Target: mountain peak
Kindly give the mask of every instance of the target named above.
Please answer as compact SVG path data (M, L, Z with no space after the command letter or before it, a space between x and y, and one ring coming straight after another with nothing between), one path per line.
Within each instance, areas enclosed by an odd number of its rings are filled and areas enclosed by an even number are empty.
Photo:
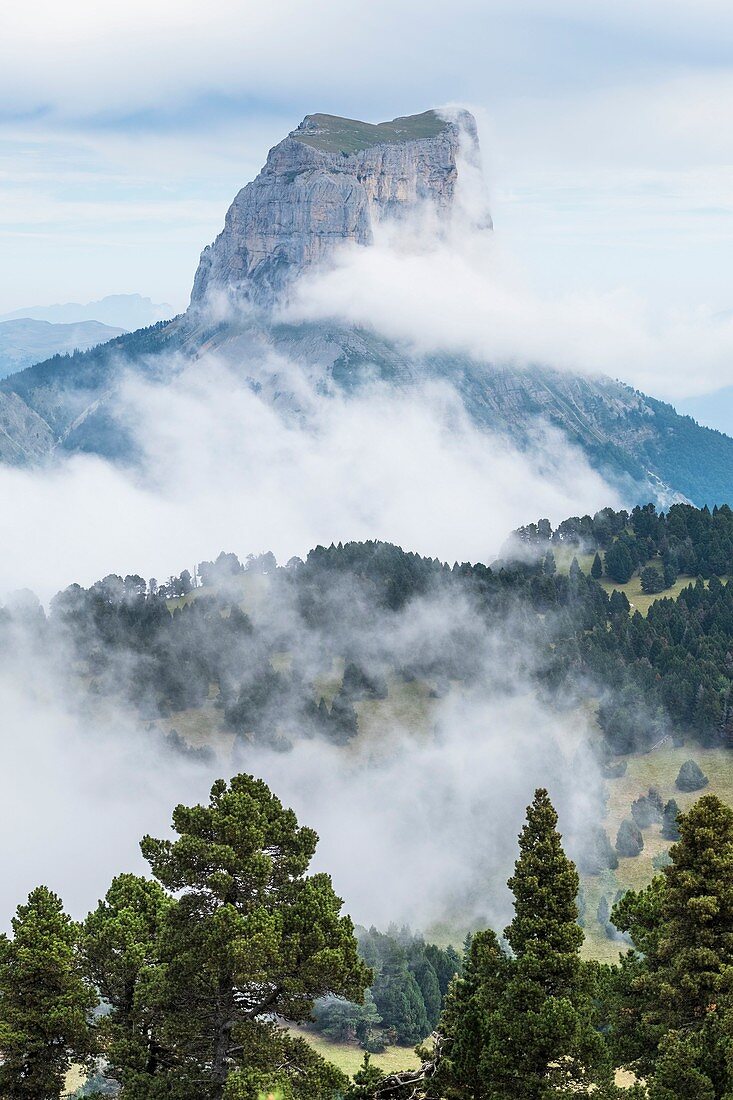
M227 302L249 301L268 306L302 272L328 259L338 245L350 241L360 245L372 244L374 226L384 217L397 218L428 202L445 218L452 207L458 173L457 158L462 139L477 153L478 145L475 121L467 110L448 117L431 110L375 124L320 113L311 115L269 152L266 164L256 179L240 190L227 214L223 231L202 254L190 302L195 309L221 297Z
M447 129L450 124L433 109L420 114L396 118L388 122L373 124L322 113L307 115L303 121L289 136L312 147L329 153L349 155L377 145L432 139Z

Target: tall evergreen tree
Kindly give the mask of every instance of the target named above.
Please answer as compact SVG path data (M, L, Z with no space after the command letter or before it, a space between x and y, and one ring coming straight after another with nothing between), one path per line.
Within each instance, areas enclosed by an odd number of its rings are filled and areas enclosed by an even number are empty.
M591 576L596 580L600 580L603 575L603 566L600 554L596 551L591 567Z
M446 1095L481 1100L549 1100L565 1096L583 1097L611 1095L610 1067L603 1039L594 1025L593 970L579 959L583 933L578 924L577 896L579 881L575 867L565 855L557 828L557 816L546 790L539 789L527 811L527 822L519 837L520 855L509 885L515 896L515 917L504 933L514 957L505 957L491 932L471 946L463 976L451 989L442 1024L446 1037L446 1066L439 1069L451 1091Z
M73 1062L83 1062L92 1054L94 1047L90 1016L97 1003L96 994L84 976L79 955L79 928L64 911L61 899L42 885L31 892L26 905L20 905L12 922L13 938L0 940L0 1095L6 1100L53 1100L61 1095L66 1075Z
M430 1030L430 1023L421 989L414 975L403 965L394 972L383 972L378 978L373 990L374 999L384 1024L394 1031L397 1042L409 1045L414 1045L427 1036Z
M625 542L616 541L606 550L604 562L606 573L610 579L618 583L625 583L629 581L633 573L635 564L628 547Z
M730 1037L733 1032L733 1002L731 986L733 971L733 812L714 795L705 796L677 820L681 839L670 849L671 863L644 891L628 893L613 911L614 925L630 933L637 950L626 959L619 977L614 1029L617 1046L623 1060L648 1080L651 1100L727 1100L733 1093L733 1069Z
M608 1084L609 1069L604 1044L593 1024L591 973L579 957L584 934L577 923L578 873L565 854L557 827L557 815L546 790L538 789L527 813L527 821L519 837L520 856L509 884L515 898L515 916L504 935L516 958L482 1060L482 1070L490 1089L489 1096L509 1100L544 1100L571 1094L585 1096Z
M420 990L424 1004L428 1028L432 1030L437 1026L440 1016L442 1000L438 978L435 970L427 958L422 957L415 963L410 965L410 969Z
M665 839L674 840L679 840L679 833L678 818L680 810L676 800L670 799L664 806L662 821L662 835Z
M488 1038L488 1032L506 988L511 964L508 956L501 946L493 930L484 930L473 935L467 943L462 974L454 979L449 989L440 1024L443 1043L442 1054L435 1080L437 1094L447 1100L485 1100L492 1095L486 1082L483 1070L482 1057Z

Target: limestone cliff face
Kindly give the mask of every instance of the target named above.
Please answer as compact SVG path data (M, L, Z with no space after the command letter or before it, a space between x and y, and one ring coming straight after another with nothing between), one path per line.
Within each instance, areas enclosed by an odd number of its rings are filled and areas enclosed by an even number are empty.
M239 192L227 213L224 230L202 254L190 301L194 307L217 295L268 305L300 272L327 259L337 245L349 240L365 246L372 242L374 224L384 217L397 217L425 202L432 204L443 217L449 213L453 201L458 173L456 159L462 138L477 150L476 126L471 114L463 112L450 122L432 111L375 125L319 114L307 116L301 125L270 151L265 166L256 179Z

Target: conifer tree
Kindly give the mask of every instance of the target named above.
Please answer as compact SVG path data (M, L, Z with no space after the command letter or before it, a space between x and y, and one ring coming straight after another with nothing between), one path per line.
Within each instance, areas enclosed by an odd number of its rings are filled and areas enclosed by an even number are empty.
M596 580L600 580L603 575L603 566L600 554L596 552L591 568L591 576Z
M287 1063L292 1045L281 1030L270 1027L274 1016L297 1022L308 1019L314 999L330 994L360 1002L372 974L359 959L351 920L340 913L342 905L327 874L306 875L318 841L315 831L299 826L293 810L286 810L261 779L239 774L228 784L221 779L213 785L208 806L178 806L173 812L174 840L142 839L141 848L159 882L178 897L163 921L157 948L161 966L156 982L155 1001L164 1015L160 1038L170 1054L168 1078L173 1091L161 1091L159 1095L182 1100L221 1100L230 1073L261 1063L266 1071L268 1057L257 1050L282 1050ZM322 1066L306 1070L321 1075Z
M591 974L579 957L584 934L577 923L578 873L565 854L557 827L557 815L546 790L538 789L527 813L527 821L519 837L520 856L509 884L515 898L515 916L504 934L516 958L482 1058L482 1071L490 1090L486 1095L507 1100L545 1100L566 1095L586 1096L608 1085L609 1070L604 1044L593 1023Z
M405 966L393 973L381 975L374 988L374 999L384 1023L393 1030L399 1043L415 1045L429 1033L430 1025L421 989L415 977Z
M437 974L431 963L424 957L410 967L421 993L424 1005L428 1027L432 1030L437 1024L440 1016L442 1000Z
M373 1100L375 1091L385 1075L377 1067L371 1064L371 1055L367 1052L364 1056L361 1066L353 1076L353 1082L347 1094L348 1100Z
M618 830L616 842L616 849L622 856L629 857L637 857L643 849L644 845L643 837L641 831L636 823L631 818L626 818L621 823Z
M159 941L166 917L175 903L158 883L130 874L123 874L114 879L104 899L86 919L83 928L83 945L87 971L110 1010L100 1021L100 1040L110 1076L122 1084L125 1098L153 1097L158 1078L165 1076L165 1066L170 1056L164 1045L163 1035L165 1015L159 1000L159 987L162 977L159 955Z
M677 802L673 799L665 803L662 820L662 835L665 839L674 840L679 840L678 816L680 812Z
M708 777L704 774L699 766L694 760L691 759L684 762L681 767L675 783L676 787L681 791L686 792L694 792L703 788L708 785Z
M12 923L13 938L0 940L0 1093L4 1100L51 1100L61 1095L66 1075L73 1062L84 1062L94 1050L93 1035L89 1020L98 999L83 974L78 951L79 929L64 911L60 898L41 885L29 895L27 904L19 906Z
M505 956L492 932L474 938L462 976L451 989L441 1025L445 1038L445 1054L437 1075L449 1100L550 1100L564 1096L600 1098L612 1094L609 1063L603 1039L594 1025L593 970L582 962L579 954L584 935L579 926L576 900L579 884L576 868L565 855L557 828L557 816L546 790L539 789L527 812L527 822L519 838L520 856L509 884L515 898L515 917L504 933L514 957Z
M614 1028L617 1045L623 1060L648 1080L650 1100L727 1100L733 1093L733 1071L730 1036L733 1032L733 1010L731 983L733 972L733 811L713 795L707 795L678 819L680 839L670 850L671 863L644 891L627 893L611 915L616 926L629 932L638 951L627 958L619 976Z
M435 1082L438 1094L448 1100L483 1100L491 1095L485 1082L481 1060L488 1037L488 1030L505 991L510 969L510 959L501 946L492 929L475 933L467 943L462 974L454 979L449 989L441 1020L440 1029L443 1040L443 1051Z

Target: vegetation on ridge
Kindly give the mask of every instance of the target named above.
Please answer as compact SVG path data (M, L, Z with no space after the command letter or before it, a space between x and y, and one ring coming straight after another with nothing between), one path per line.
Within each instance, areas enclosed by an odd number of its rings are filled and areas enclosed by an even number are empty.
M303 123L290 136L303 143L329 153L349 155L375 145L398 143L434 137L446 129L447 123L432 109L420 114L397 118L388 122L373 124L326 114L315 114L307 116Z

